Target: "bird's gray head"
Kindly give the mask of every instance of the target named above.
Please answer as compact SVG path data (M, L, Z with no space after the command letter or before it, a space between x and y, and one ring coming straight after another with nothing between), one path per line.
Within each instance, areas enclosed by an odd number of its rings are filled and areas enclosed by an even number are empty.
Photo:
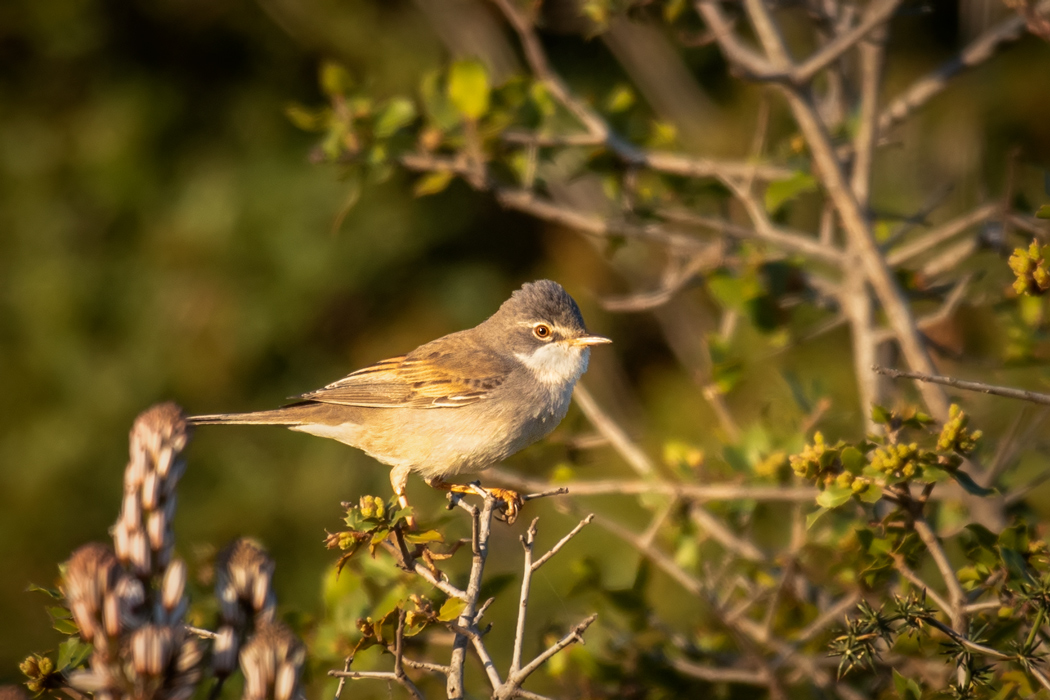
M539 381L552 387L571 387L587 367L590 346L612 342L606 338L588 333L577 303L561 285L549 280L540 280L526 284L514 293L484 325L489 326L501 336L504 344L518 360L531 370Z

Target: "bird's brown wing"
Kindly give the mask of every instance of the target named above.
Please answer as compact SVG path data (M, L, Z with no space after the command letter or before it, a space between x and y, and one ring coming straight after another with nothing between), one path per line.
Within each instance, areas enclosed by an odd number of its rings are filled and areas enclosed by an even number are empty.
M302 400L364 407L387 408L401 407L422 408L438 408L466 406L484 399L505 380L511 364L494 353L468 342L449 342L447 336L421 347L409 354L386 359L359 370L318 390L294 398Z

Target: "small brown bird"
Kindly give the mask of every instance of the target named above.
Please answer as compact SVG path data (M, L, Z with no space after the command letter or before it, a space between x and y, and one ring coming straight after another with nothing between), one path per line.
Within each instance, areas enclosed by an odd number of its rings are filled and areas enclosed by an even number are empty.
M417 471L431 487L463 493L472 493L471 486L447 483L444 478L483 470L548 435L566 415L575 384L588 365L590 346L612 342L588 332L576 303L560 284L546 279L523 285L487 320L473 328L443 336L401 356L390 358L356 371L324 388L295 397L295 403L270 411L193 416L189 420L196 424L257 424L284 425L293 430L331 438L360 449L391 468L390 481L402 507L407 506L406 489L408 474ZM522 503L518 494L507 489L487 489L503 501L507 520L512 523Z

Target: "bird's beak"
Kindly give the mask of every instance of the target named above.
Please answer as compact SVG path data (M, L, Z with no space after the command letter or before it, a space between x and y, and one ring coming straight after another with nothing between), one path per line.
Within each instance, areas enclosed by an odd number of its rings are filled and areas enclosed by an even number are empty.
M587 335L579 337L573 339L572 342L575 345L588 347L588 346L612 343L611 339L597 335Z

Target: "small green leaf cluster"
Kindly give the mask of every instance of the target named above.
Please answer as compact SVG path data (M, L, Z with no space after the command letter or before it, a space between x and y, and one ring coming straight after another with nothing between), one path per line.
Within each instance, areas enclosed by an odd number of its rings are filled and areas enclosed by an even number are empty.
M873 482L872 475L865 473L865 455L873 446L869 444L852 445L839 441L832 446L826 443L823 435L819 431L814 434L813 443L805 446L801 453L790 457L791 467L797 476L814 482L822 489L816 502L824 508L836 508L855 496L867 502L875 502L882 496L878 486Z
M890 411L880 406L873 407L872 416L875 422L885 426L885 435L871 435L857 445L839 441L833 445L827 444L823 435L817 431L812 443L790 458L792 468L798 477L814 482L821 490L816 502L824 508L836 508L854 498L867 503L876 503L889 491L906 487L911 482L931 485L952 478L969 492L985 496L990 492L976 484L960 467L964 458L976 448L982 432L968 430L969 417L956 405L952 405L949 419L934 439L932 418L919 412L904 414ZM924 447L918 440L902 441L905 430L916 434L931 447Z
M416 533L409 526L413 511L411 507L400 508L395 497L389 503L377 496L366 495L361 497L358 506L343 502L346 513L344 520L349 529L328 534L325 545L330 549L341 549L344 553L336 566L339 571L366 542L370 553L374 557L379 546L398 528L402 531L402 538L407 544L420 545L443 541L442 535L434 529Z
M1050 246L1039 246L1038 242L1033 240L1028 249L1017 248L1009 259L1008 263L1016 278L1013 287L1018 295L1029 296L1040 296L1050 290L1050 269L1046 260L1050 255Z
M361 636L350 652L350 657L375 645L390 649L396 641L396 635L401 616L404 616L404 636L409 637L418 635L429 625L436 623L447 623L455 621L465 607L465 602L456 598L449 598L436 611L432 601L420 594L411 594L407 598L396 601L393 607L383 611L375 617L369 616L356 619L356 627Z

